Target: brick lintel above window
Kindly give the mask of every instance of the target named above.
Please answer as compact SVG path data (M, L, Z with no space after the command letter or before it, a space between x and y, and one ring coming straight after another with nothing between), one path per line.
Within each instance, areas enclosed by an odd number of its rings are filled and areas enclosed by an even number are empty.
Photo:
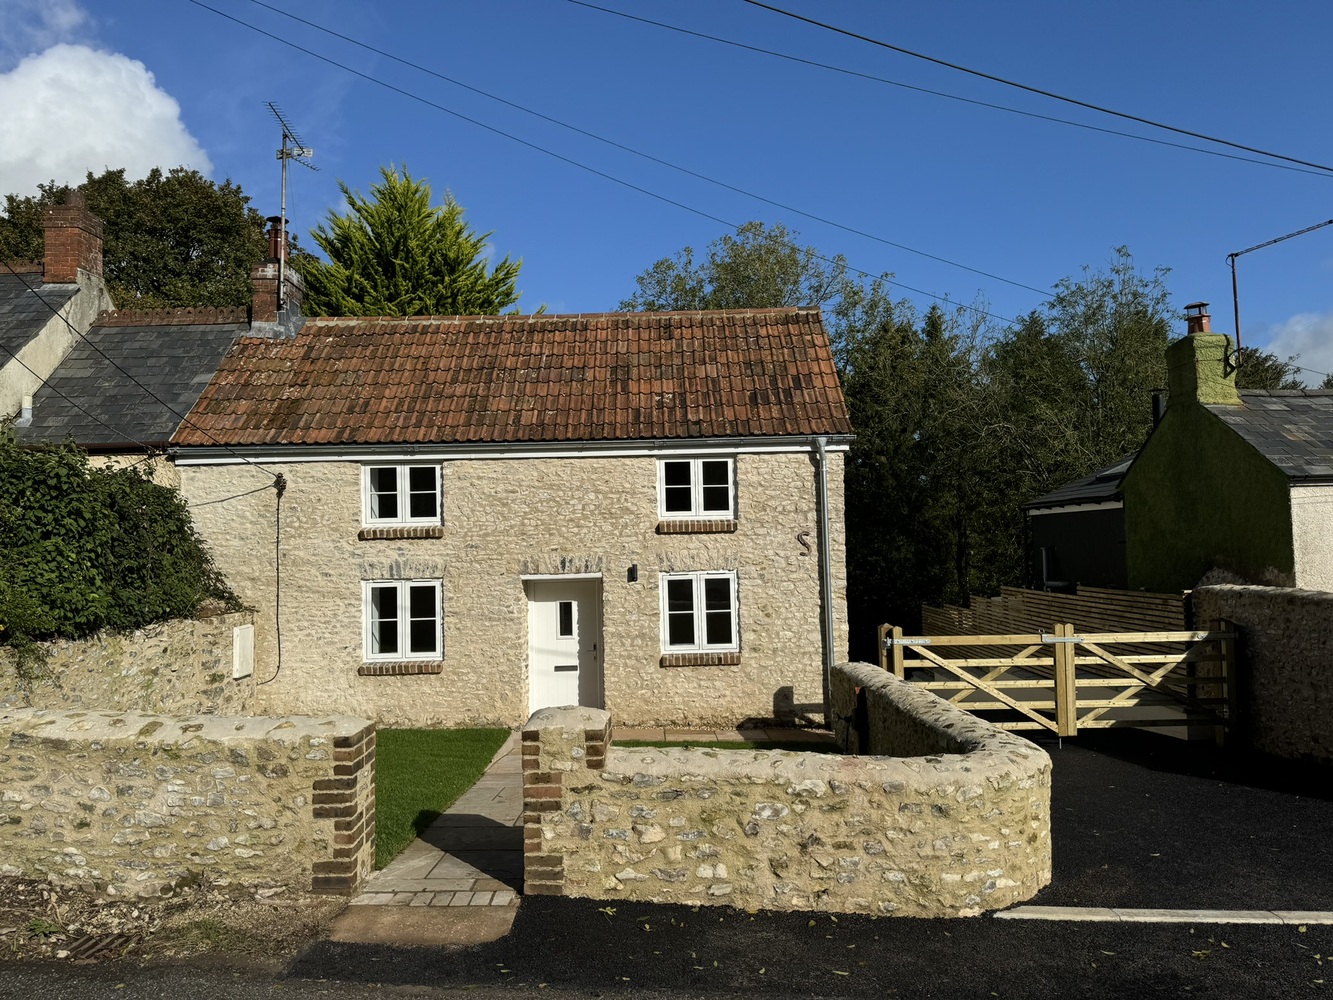
M736 519L726 518L703 519L691 518L689 519L664 519L659 521L656 527L656 533L660 535L681 534L731 533L737 532L738 523Z
M427 526L371 527L361 529L356 537L360 540L436 539L444 537L444 527L439 525Z
M358 669L358 674L362 676L397 676L439 674L443 671L443 662L439 660L423 660L421 661L400 661L363 663Z
M741 652L724 652L667 653L661 655L660 666L666 668L702 666L738 666L741 662Z

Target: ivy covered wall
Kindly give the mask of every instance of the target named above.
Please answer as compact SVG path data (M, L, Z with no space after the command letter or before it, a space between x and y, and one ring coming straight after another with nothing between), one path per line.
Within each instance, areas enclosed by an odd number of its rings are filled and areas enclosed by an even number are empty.
M1155 430L1126 475L1122 488L1125 503L1129 586L1165 593L1194 587L1205 573L1217 566L1257 583L1290 587L1295 579L1289 489L1286 477L1211 412L1191 400L1173 399L1161 424Z

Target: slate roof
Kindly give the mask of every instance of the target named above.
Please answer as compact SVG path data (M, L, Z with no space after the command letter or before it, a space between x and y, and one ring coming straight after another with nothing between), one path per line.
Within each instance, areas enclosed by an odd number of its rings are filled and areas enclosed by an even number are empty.
M1030 510L1086 504L1095 504L1122 500L1120 486L1124 476L1135 456L1129 455L1084 477L1072 481L1025 504L1023 509Z
M852 433L828 339L817 309L766 310L549 316L433 317L410 319L310 319L295 340L241 339L172 441L179 445L279 445L560 442Z
M90 449L165 446L183 416L195 402L235 339L250 329L245 321L218 323L186 323L176 322L129 325L96 325L76 343L45 384L34 395L33 420L31 426L14 428L19 443L59 442L69 438Z
M1239 390L1244 406L1208 405L1207 409L1217 416L1291 479L1333 479L1333 390Z
M51 321L60 322L54 314L78 294L78 284L59 284L43 285L41 273L13 273L0 266L0 366L4 365Z

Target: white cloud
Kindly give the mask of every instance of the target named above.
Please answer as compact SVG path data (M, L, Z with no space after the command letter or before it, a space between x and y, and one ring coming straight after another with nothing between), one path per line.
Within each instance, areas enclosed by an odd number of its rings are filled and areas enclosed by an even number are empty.
M0 169L0 193L34 194L38 183L53 180L63 183L80 183L88 171L125 167L130 178L142 177L154 166L170 167L184 164L208 173L211 169L210 159L181 122L179 103L157 86L153 74L141 63L122 55L99 52L82 45L58 44L19 63L12 71L0 75Z
M1333 312L1320 314L1312 313L1296 314L1272 329L1267 349L1283 360L1292 355L1299 355L1299 365L1320 372L1333 372ZM1305 371L1304 378L1307 384L1318 386L1322 377Z
M59 43L84 40L80 37L90 26L91 20L87 12L77 0L0 0L0 22L6 26L0 34L0 66L9 67L25 56L44 50Z

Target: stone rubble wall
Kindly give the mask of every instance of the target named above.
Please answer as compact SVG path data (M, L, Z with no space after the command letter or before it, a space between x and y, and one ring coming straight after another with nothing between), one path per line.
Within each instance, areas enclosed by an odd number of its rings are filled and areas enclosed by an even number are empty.
M273 608L278 587L274 574L275 496L263 487L270 475L247 465L180 466L182 491L193 505L195 522L228 582L248 605L262 609L256 620L256 671L275 680L261 688L259 710L269 715L348 711L393 726L519 726L530 716L527 577L601 577L603 703L623 725L732 726L743 720L823 713L822 648L815 465L809 453L740 453L736 457L737 516L734 532L658 533L657 458L646 456L451 460L441 463L443 518L440 532L411 538L362 530L362 464L318 461L264 464L288 481L281 509L281 670ZM739 589L740 662L664 666L662 651L660 573L735 570ZM443 661L370 677L364 670L363 584L366 580L440 580L443 594ZM843 455L830 452L828 474L835 647L841 659L847 648L846 578L843 525Z
M886 690L869 701L873 731L891 745L967 746L963 753L929 749L924 756L892 757L766 750L634 749L610 746L610 714L587 708L546 709L534 714L523 732L525 892L605 899L930 917L970 916L1026 900L1050 882L1050 759L1041 749L979 721L965 727L962 712L873 668L856 664L836 668L834 689ZM894 736L895 720L906 723L907 738ZM929 737L930 727L952 726L950 733Z
M255 707L256 677L232 680L233 627L254 624L252 612L240 612L199 620L177 620L130 633L103 633L86 640L46 642L46 676L24 685L15 672L12 652L0 648L0 710L22 707L57 709L79 708L184 715L248 715Z
M45 878L115 895L152 896L168 892L177 882L197 880L256 889L290 887L304 892L349 894L373 869L375 836L375 726L366 720L342 716L307 718L172 717L132 712L18 710L0 711L0 874Z
M1238 585L1218 585L1198 588L1191 593L1197 627L1211 627L1219 618L1235 623L1238 633L1238 717L1235 731L1255 750L1281 757L1333 765L1333 593L1273 587Z

